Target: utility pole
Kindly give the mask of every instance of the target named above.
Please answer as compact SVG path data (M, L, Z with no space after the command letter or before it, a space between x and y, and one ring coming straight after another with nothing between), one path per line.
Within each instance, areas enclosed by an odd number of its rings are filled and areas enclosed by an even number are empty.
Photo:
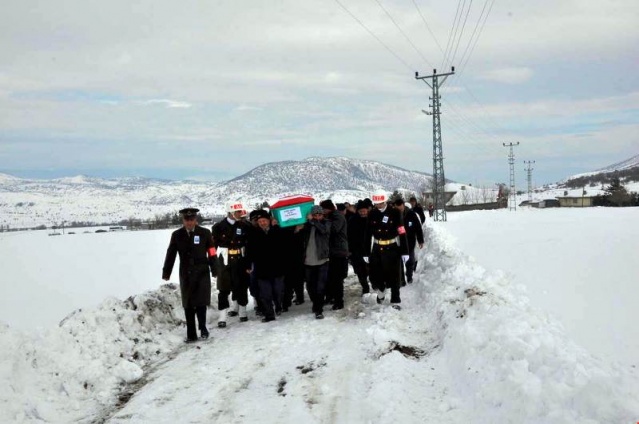
M527 168L525 169L527 172L528 192L528 199L529 205L532 201L532 172L534 168L530 167L535 163L534 159L533 161L524 161L525 164L527 164Z
M432 115L433 119L433 177L434 221L447 221L445 205L446 201L445 190L445 182L442 141L441 136L440 108L441 106L439 90L449 76L455 74L455 69L453 66L450 73L441 74L437 74L437 70L433 68L433 74L429 76L419 76L419 72L415 72L415 79L424 81L432 90L432 97L429 97L432 103L429 107L433 110L429 112L422 110L426 115ZM431 84L426 80L432 79Z
M510 182L509 205L509 210L516 211L516 199L515 176L514 164L515 162L515 157L513 148L521 143L517 142L514 145L511 141L509 144L503 143L503 147L509 147L509 154L510 176Z

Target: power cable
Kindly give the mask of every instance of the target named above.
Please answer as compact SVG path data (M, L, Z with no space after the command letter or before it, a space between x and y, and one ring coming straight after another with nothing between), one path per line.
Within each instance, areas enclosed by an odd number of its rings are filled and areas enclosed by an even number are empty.
M460 60L460 63L464 63L464 59L465 59L471 45L472 45L475 35L484 15L486 8L486 7L490 1L491 0L485 0L481 13L476 23L468 43L464 51ZM481 34L481 31L478 36L478 38ZM458 74L458 75L461 74L461 70Z
M413 3L418 12L421 17L423 22L431 36L435 42L442 54L444 54L444 51L428 24L423 14L420 9L415 0L412 0Z
M492 0L491 4L485 17L480 28L480 31L474 43L468 56L465 61L466 62L461 63L461 65L459 68L459 73L462 73L465 69L466 65L470 59L478 42L479 39L484 28L489 15L496 0Z
M417 53L421 56L425 63L429 65L429 67L433 67L427 59L419 49L415 45L407 35L401 28L385 7L381 3L379 0L374 0L380 7L397 28L404 37Z
M449 33L449 36L445 51L444 50L444 55L441 67L443 69L448 54L449 48L451 41L452 35L457 23L457 19L459 14L459 10L461 3L462 0L458 0L458 2L456 14L454 19L453 24Z
M390 53L404 65L408 69L412 72L414 71L414 68L410 68L412 67L398 55L378 37L361 21L348 9L338 0L333 0L345 11L357 22L373 37Z
M452 57L449 57L449 64L453 63L455 59L461 40L463 36L464 31L468 18L472 5L473 0L470 0L469 6L466 12L466 13L463 24L461 29L460 34L457 40L457 44L456 44ZM462 11L463 13L463 8ZM447 66L446 64L445 67Z

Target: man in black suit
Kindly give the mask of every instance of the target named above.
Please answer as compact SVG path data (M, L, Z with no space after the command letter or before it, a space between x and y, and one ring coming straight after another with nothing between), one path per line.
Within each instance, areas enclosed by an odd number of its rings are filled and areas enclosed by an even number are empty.
M197 225L197 214L200 210L193 208L186 208L179 211L183 221L183 227L173 232L165 258L162 275L163 280L169 281L176 257L179 253L180 261L179 273L181 294L187 325L187 337L184 342L190 343L197 340L195 321L196 314L202 339L209 338L209 332L206 327L206 314L207 308L210 304L211 292L211 274L215 275L215 260L216 254L210 230Z

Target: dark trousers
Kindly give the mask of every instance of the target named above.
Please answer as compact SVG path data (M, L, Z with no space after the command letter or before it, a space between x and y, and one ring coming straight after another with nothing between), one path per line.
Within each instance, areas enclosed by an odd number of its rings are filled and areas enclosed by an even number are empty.
M328 265L327 290L328 297L334 301L334 305L343 307L344 303L344 280L347 276L348 272L348 257L340 257L334 256L330 258Z
M400 275L402 266L401 261L401 255L397 247L381 248L375 244L370 259L370 274L371 284L379 290L383 291L390 287L391 291L391 303L401 303L400 294Z
M312 313L319 314L323 312L325 290L328 274L328 263L317 266L312 266L306 265L305 267L307 290L312 303Z
M283 302L283 307L290 307L292 303L293 295L295 295L297 301L304 301L304 280L305 272L303 262L302 264L301 259L299 263L290 264L288 268L284 279L285 291Z
M360 284L362 287L362 294L370 293L370 289L368 281L368 277L369 273L368 264L364 261L362 256L357 255L353 255L351 258L351 264Z
M196 339L197 337L195 322L196 316L197 314L198 328L202 331L207 331L206 324L206 316L207 306L200 306L194 307L184 308L187 327L187 339Z
M261 307L265 318L271 318L275 317L275 311L281 311L284 288L284 276L280 277L277 277L265 279L259 278L257 279L260 291Z
M255 275L255 272L251 272L249 276L249 291L250 295L254 298L256 302L255 309L261 309L261 304L259 286L257 278Z

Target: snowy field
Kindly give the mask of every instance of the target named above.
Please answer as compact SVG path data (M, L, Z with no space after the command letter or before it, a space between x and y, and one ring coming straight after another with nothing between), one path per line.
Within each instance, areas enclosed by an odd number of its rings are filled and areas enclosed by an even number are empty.
M609 282L604 293L594 288L589 276L624 265L630 269L631 250L621 259L568 255L564 241L613 249L620 245L637 246L623 236L634 229L631 209L609 209L619 224L610 231L602 231L603 219L594 208L590 219L574 226L578 211L523 211L491 218L488 212L450 214L448 224L427 223L428 246L419 253L420 268L414 283L402 291L402 312L359 298L357 284L349 276L345 311L329 312L323 321L314 320L308 303L294 307L272 324L261 324L251 312L249 323L230 322L227 330L212 329L213 340L185 346L182 308L174 286L157 289L169 231L48 236L44 233L0 234L3 299L1 319L11 325L0 327L0 379L0 422L165 423L189 422L340 423L636 423L639 418L639 374L635 368L583 345L561 316L546 302L529 301L526 294L546 290L553 299L563 294L549 291L561 283L584 289L556 301L575 311L586 296L589 314L605 317L614 311L604 296L615 290ZM513 268L520 246L537 238L544 242L529 260L529 274L540 274L547 268L562 281L544 281L543 290ZM463 252L476 246L489 250L505 249L502 266L482 265L480 252L472 251L475 261ZM635 340L637 334L628 324L607 331L623 333L622 339ZM637 317L617 303L615 311L635 323ZM562 267L585 271L571 280ZM521 227L529 230L526 238L509 237ZM554 226L556 231L544 238L540 226ZM57 325L61 318L79 305L84 308ZM483 231L488 239L465 246L465 239L480 239ZM217 313L210 310L209 317L213 328ZM622 297L636 299L636 288ZM586 243L578 237L592 229ZM565 261L552 261L556 255L566 255ZM154 289L124 301L128 295Z
M503 270L514 283L524 286L533 306L548 312L562 324L571 338L591 352L609 361L620 361L629 366L639 366L639 311L636 301L639 296L639 269L635 261L639 247L639 208L573 208L537 209L519 207L515 213L504 210L449 213L445 227L456 239L457 246L488 270Z
M67 229L67 235L49 236L50 231L39 231L0 233L0 255L2 262L0 273L0 286L4 295L0 297L0 320L15 328L30 330L37 327L51 328L56 326L67 315L74 310L81 308L95 307L107 297L112 296L122 299L158 287L162 283L161 270L171 231L155 231L94 233L99 227L87 229ZM69 236L68 231L77 232Z

